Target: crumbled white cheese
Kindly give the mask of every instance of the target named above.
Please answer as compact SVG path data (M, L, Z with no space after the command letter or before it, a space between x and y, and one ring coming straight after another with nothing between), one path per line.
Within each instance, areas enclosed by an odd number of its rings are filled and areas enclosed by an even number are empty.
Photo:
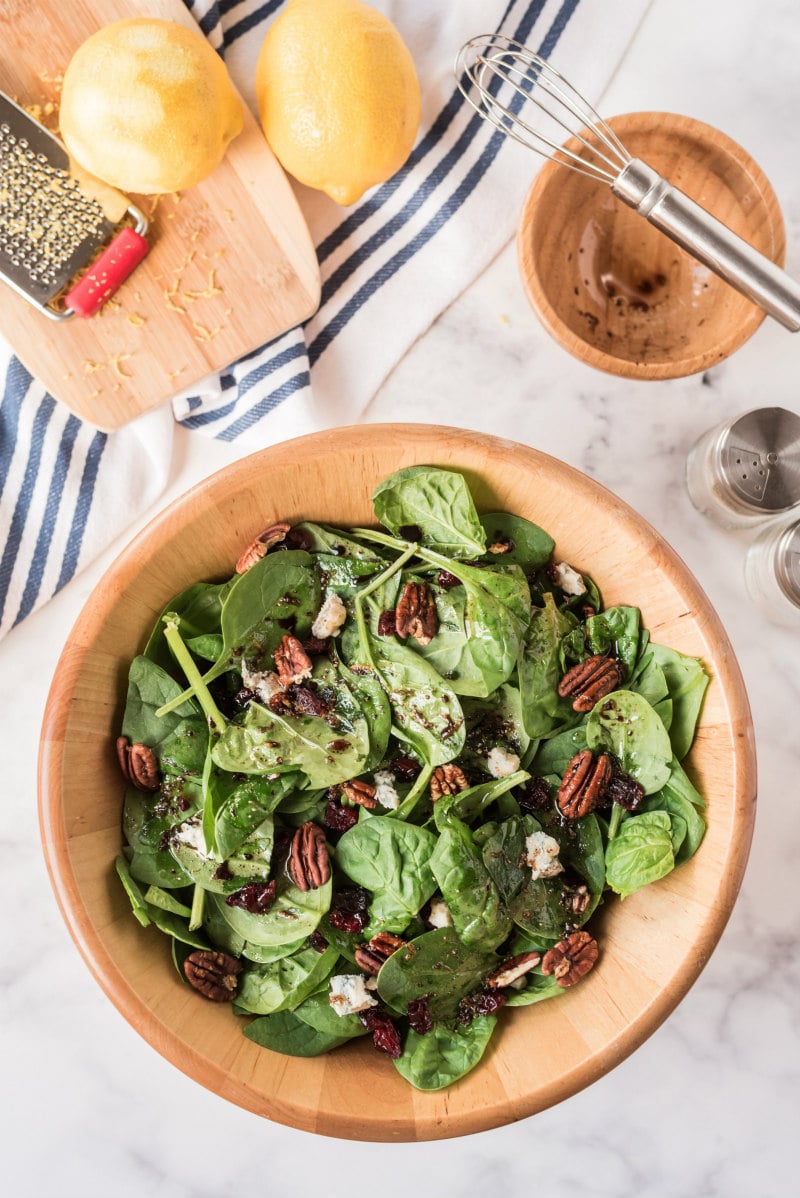
M347 616L346 607L339 595L332 591L327 593L326 597L311 627L311 633L314 638L325 639L337 635L344 624Z
M330 987L329 1003L339 1016L343 1016L361 1011L377 1005L377 1000L367 992L364 975L346 975L335 976L331 978Z
M559 587L567 594L577 596L586 593L586 587L583 577L566 562L556 562L553 567L554 579Z
M489 753L487 757L487 768L492 777L499 779L511 775L519 769L520 759L518 755L500 746L495 746Z
M395 810L400 804L400 797L394 785L395 779L395 774L387 770L379 770L374 773L373 778L375 789L374 797L382 807Z
M443 899L432 902L428 918L428 922L435 928L449 927L453 925L453 919L449 908Z
M537 831L528 836L525 843L525 862L532 869L533 880L552 877L562 872L564 867L558 859L559 847L558 841L542 831Z
M378 987L378 980L376 976L368 976L365 982L365 986L368 991L376 991Z
M243 658L241 664L242 683L244 687L255 692L265 705L269 704L270 699L277 693L284 689L277 674L271 671L254 671L249 668L246 662Z
M172 830L171 839L195 853L203 857L208 855L202 824L202 816L198 814L186 820Z

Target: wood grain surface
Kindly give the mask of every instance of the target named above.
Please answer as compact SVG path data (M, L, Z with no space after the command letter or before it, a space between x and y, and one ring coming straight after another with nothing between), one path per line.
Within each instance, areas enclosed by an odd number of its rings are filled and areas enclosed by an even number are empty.
M97 317L54 323L0 283L0 332L31 373L78 416L105 430L115 429L309 317L319 304L319 270L311 239L288 180L272 154L251 112L244 106L244 131L232 142L222 163L208 179L178 195L134 198L150 218L150 254ZM181 0L47 0L5 0L0 9L0 88L24 107L39 106L44 124L53 129L56 115L46 113L47 105L57 106L62 75L76 47L100 27L118 19L144 15L166 18L197 28Z
M711 368L744 343L764 320L765 312L697 261L610 192L610 188L554 163L546 163L532 186L522 209L517 236L519 270L529 301L546 328L565 349L592 366L614 374L648 380L681 377ZM770 183L748 153L720 131L691 118L665 113L635 113L613 118L608 122L632 156L641 158L771 260L782 265L785 254L785 231L779 205Z
M727 636L701 588L663 539L624 503L581 473L535 450L477 433L417 425L370 425L301 437L242 460L198 486L152 522L117 559L89 599L58 664L44 719L40 764L40 817L44 849L58 903L76 943L94 976L125 1017L156 1050L197 1081L245 1108L282 1123L331 1136L387 1141L451 1137L506 1124L565 1099L612 1068L654 1031L692 985L711 954L731 911L743 875L752 833L756 782L752 725L743 682ZM608 603L637 603L654 640L702 658L712 677L687 770L708 801L708 833L696 856L666 879L623 901L608 901L599 916L601 960L587 980L557 1001L505 1012L482 1065L447 1092L421 1093L406 1085L386 1059L362 1041L313 1061L288 1058L263 1050L243 1037L240 1019L190 992L173 971L167 938L135 923L112 864L120 849L123 790L113 749L123 710L128 663L141 649L155 618L172 596L195 580L227 577L242 546L273 520L309 518L345 524L373 522L370 496L377 483L392 471L417 462L460 469L467 475L480 509L518 512L548 529L556 539L556 554L595 576Z

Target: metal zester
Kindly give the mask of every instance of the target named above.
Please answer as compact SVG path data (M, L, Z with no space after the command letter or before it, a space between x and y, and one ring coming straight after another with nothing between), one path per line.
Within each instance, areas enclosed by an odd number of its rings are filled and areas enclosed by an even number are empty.
M141 210L124 197L103 186L103 193L119 199L120 218L113 217L72 171L68 151L53 134L0 91L0 278L52 320L63 320L75 315L90 316L96 313L147 253L147 221Z

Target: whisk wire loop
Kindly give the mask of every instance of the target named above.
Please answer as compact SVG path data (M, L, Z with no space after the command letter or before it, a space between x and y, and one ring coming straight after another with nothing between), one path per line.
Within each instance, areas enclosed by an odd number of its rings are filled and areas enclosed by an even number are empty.
M517 142L580 173L605 182L613 182L630 160L630 156L614 133L582 95L549 63L519 42L502 35L481 35L467 41L457 56L455 70L458 86L472 108L492 125ZM543 129L520 115L524 105L539 112L548 123ZM564 135L577 141L579 149L562 145Z

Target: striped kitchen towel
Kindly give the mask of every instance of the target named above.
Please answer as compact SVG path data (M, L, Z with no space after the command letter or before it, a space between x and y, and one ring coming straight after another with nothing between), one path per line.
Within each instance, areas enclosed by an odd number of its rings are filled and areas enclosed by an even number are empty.
M373 395L406 350L467 285L475 279L513 235L519 209L540 161L478 119L455 86L451 69L457 48L470 36L495 30L521 40L548 58L596 102L622 56L650 0L433 0L372 0L396 23L414 56L423 92L423 122L415 148L403 170L350 209L340 209L322 195L300 187L298 194L318 251L323 283L320 310L303 328L289 332L157 411L112 434L100 433L65 411L0 343L0 637L54 594L158 498L169 475L176 424L238 445L243 455L286 437L357 420ZM223 56L246 101L254 107L253 71L265 30L284 6L282 0L185 0L206 35Z

